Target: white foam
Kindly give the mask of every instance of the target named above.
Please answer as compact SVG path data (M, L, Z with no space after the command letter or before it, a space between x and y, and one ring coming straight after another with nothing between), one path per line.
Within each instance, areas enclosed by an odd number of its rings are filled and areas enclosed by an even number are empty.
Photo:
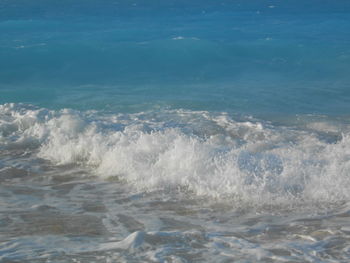
M181 40L186 39L182 36L176 36L178 37L174 37L171 39L176 40Z
M8 149L15 146L25 148L36 147L38 157L47 159L58 165L65 164L76 164L89 167L96 175L106 178L112 176L116 176L132 185L136 189L146 191L173 189L183 189L197 195L218 198L231 198L237 204L251 204L255 205L274 204L282 204L349 201L350 195L349 190L350 182L348 175L350 171L350 136L345 132L339 141L328 143L320 139L312 132L285 127L275 127L269 124L249 119L234 122L227 113L215 114L205 112L173 111L118 115L107 115L91 112L82 113L70 110L52 111L31 107L26 105L7 104L0 106L0 147ZM337 128L332 126L332 133Z

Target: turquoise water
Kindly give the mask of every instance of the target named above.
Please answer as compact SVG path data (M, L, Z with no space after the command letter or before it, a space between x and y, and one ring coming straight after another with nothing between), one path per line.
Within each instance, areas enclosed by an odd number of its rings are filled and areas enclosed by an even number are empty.
M139 1L132 2L95 1L70 3L66 2L44 1L35 3L14 2L2 4L0 31L0 82L1 94L0 103L23 102L58 109L64 107L83 109L111 109L121 111L141 111L155 106L199 110L227 111L244 113L323 114L349 114L350 53L349 49L350 35L349 4L345 1L332 2L288 3L224 1L216 4L212 1L176 2L166 1L162 3Z
M350 1L208 1L163 1L65 0L27 1L0 1L0 262L13 262L349 262L350 252Z

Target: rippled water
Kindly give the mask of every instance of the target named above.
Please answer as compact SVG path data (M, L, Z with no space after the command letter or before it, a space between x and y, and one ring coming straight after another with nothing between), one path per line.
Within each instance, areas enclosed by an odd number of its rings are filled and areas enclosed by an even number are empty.
M194 262L223 262L230 261L255 262L316 262L348 262L350 238L349 206L345 204L314 210L300 211L296 208L286 208L262 207L258 209L235 209L231 200L215 201L186 195L185 193L162 191L144 193L133 193L124 183L109 181L101 181L94 178L81 177L85 172L77 169L73 174L70 167L54 168L47 163L41 165L47 169L44 173L29 174L24 170L11 168L1 169L1 261L6 262Z

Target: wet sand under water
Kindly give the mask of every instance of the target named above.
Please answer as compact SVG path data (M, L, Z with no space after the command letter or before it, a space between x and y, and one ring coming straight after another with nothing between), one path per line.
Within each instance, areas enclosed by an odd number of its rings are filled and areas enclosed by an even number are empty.
M127 184L117 180L101 180L88 174L83 168L68 166L52 166L44 161L40 164L45 172L36 174L24 169L12 168L1 168L0 175L1 216L0 221L0 262L204 262L328 262L347 262L350 255L350 207L346 204L337 204L330 208L319 207L313 211L294 208L258 207L238 208L231 203L235 200L210 200L194 196L181 190L173 191L134 192Z

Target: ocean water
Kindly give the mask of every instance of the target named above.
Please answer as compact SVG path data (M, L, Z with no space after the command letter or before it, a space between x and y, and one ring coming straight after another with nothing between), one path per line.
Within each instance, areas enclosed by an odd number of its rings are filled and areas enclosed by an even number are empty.
M162 1L90 0L63 1L45 0L2 0L0 4L0 262L349 262L350 255L350 2L345 0L263 1L166 0Z

